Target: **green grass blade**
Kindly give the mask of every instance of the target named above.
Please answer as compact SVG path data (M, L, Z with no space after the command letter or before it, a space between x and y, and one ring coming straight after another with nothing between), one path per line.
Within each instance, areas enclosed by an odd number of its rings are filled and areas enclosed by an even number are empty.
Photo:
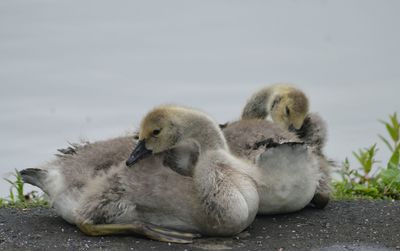
M9 183L12 187L16 188L16 186L15 182L11 181L10 179L4 178L5 181Z
M398 130L397 130L390 125L391 124L386 123L386 128L393 141L397 142L399 139L399 134Z
M378 135L378 136L385 144L389 149L391 151L393 151L393 148L390 144L388 140L381 135Z

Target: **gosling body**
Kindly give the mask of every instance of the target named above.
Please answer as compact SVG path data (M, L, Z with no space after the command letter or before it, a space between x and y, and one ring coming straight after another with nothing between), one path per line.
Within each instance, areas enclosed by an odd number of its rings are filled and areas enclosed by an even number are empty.
M325 207L329 201L330 191L331 164L322 152L326 141L326 124L320 116L314 113L309 113L309 103L305 94L299 89L289 85L284 85L280 84L263 88L254 94L247 102L243 110L241 118L242 123L248 120L256 120L259 122L254 122L252 127L247 130L254 130L264 136L273 138L283 134L282 138L286 138L289 130L292 134L289 139L297 138L294 140L304 142L318 164L320 177L312 204L319 208ZM265 119L270 115L274 123L279 126L287 132L284 133L271 124L261 129L259 125L254 125Z
M229 124L223 131L232 153L243 159L246 159L255 165L254 178L257 182L260 200L259 214L265 214L288 213L297 211L302 209L311 202L317 189L321 175L318 166L318 160L316 155L302 142L298 138L295 134L283 129L279 126L270 121L252 119L254 120L240 120Z
M50 202L60 216L70 223L78 225L83 223L94 224L128 223L138 220L152 223L169 228L197 232L201 232L194 223L199 211L191 195L196 192L191 178L180 175L164 165L164 157L161 153L144 160L133 169L127 168L125 162L133 147L137 146L137 141L131 136L127 136L88 144L81 147L74 153L62 155L55 160L37 168L21 170L22 176L26 182L39 187L48 195Z

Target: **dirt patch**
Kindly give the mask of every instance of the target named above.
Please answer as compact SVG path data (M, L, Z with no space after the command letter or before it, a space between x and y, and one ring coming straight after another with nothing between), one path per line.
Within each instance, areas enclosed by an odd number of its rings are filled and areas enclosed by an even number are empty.
M255 221L246 231L234 237L228 238L202 238L189 245L181 245L157 242L133 236L89 237L84 235L75 227L67 223L55 214L53 210L40 208L24 210L0 208L0 250L28 249L33 250L167 250L304 250L400 250L400 202L378 201L342 201L330 203L326 209L320 210L308 208L297 213L271 216L259 216Z

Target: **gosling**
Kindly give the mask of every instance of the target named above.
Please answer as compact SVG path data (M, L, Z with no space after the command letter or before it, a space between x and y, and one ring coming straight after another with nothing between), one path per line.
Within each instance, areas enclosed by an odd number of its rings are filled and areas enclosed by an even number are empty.
M251 166L230 154L222 133L214 121L203 113L191 109L175 106L162 106L154 109L143 119L139 132L139 142L133 136L128 136L60 150L61 154L53 161L38 168L29 168L20 172L25 182L39 187L47 194L57 213L67 221L78 226L87 235L136 234L142 235L154 240L179 243L191 243L199 234L210 236L227 236L242 232L253 220L258 210L259 200L256 186L253 179L246 173ZM132 148L136 148L124 163ZM126 169L126 164L132 167Z
M261 125L253 125L251 130L255 130L276 141L278 138L287 140L302 141L307 145L318 160L321 177L314 197L311 204L318 208L324 208L330 200L331 162L327 160L323 152L327 136L326 124L322 118L317 114L308 112L309 107L306 95L300 90L292 86L286 85L273 85L262 89L254 94L247 102L242 112L241 121L252 120L260 120L256 124L262 124L261 120L265 120L270 113L273 123L280 125L284 129L293 133L291 136L289 132L284 132L277 130L271 122L268 126L264 125L264 129L260 129ZM223 131L230 125L226 124ZM234 145L238 142L229 142Z

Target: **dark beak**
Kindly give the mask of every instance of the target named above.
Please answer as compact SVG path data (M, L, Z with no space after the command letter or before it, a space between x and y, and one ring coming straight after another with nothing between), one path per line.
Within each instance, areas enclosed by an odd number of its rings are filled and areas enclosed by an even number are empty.
M144 140L140 140L126 162L126 164L129 168L140 160L152 154L152 151L147 149L145 146L145 142Z

